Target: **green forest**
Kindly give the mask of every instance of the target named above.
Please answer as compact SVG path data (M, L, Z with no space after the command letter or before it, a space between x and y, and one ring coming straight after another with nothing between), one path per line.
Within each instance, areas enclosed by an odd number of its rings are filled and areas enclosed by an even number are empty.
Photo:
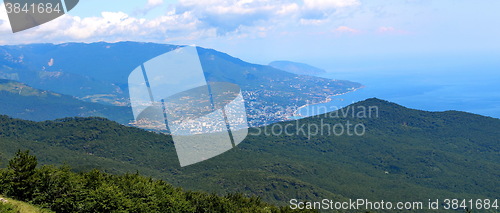
M500 120L493 118L455 111L429 112L411 109L379 99L369 99L350 106L355 109L361 106L377 106L379 110L378 116L369 118L331 117L323 115L299 120L300 124L335 124L349 121L354 124L363 123L366 127L366 134L362 136L352 136L318 135L310 138L306 135L254 135L267 127L252 128L248 137L235 148L221 155L188 167L180 167L171 136L125 126L103 118L69 118L40 122L28 121L0 115L0 167L5 169L3 174L9 174L10 161L17 156L18 150L30 150L31 154L37 156L38 166L35 173L39 176L41 171L50 171L67 176L67 180L76 181L78 187L83 187L81 180L95 173L112 182L101 186L120 189L119 180L133 177L139 180L150 180L135 173L182 188L182 196L195 192L207 192L202 196L212 196L229 201L231 196L241 195L250 200L260 197L263 203L279 206L288 206L290 199L317 201L325 198L335 200L358 199L419 201L448 198L471 199L497 199L500 182L500 159L498 154L500 150ZM11 188L6 188L2 195L17 197ZM36 196L27 201L44 205L41 198ZM296 120L275 125L296 124ZM83 191L91 194L96 192L89 189ZM126 195L126 191L112 195ZM290 127L290 132L294 132L294 127Z
M25 201L56 212L97 212L101 213L112 212L156 212L160 213L173 212L297 212L289 208L273 206L262 201L257 197L246 197L241 194L230 194L223 196L201 192L185 191L164 181L142 176L137 173L131 174L113 175L94 170L87 172L76 173L66 166L58 167L45 165L38 168L37 158L26 151L18 151L15 157L9 161L8 168L0 170L0 193L18 200ZM17 212L15 208L0 202L0 212Z

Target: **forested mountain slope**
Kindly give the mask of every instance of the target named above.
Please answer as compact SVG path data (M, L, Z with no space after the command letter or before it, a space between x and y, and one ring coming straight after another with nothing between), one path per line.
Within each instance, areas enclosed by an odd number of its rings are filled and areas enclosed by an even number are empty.
M396 104L377 99L369 99L349 106L335 113L251 129L248 137L237 147L221 155L194 165L180 168L171 137L121 125L105 119L95 118L71 118L53 121L35 122L14 119L4 116L0 117L0 147L2 166L19 149L31 149L42 164L69 164L76 170L88 171L94 168L113 173L137 172L166 180L174 185L189 189L220 193L239 192L249 195L257 195L270 202L285 204L292 198L311 200L328 199L363 198L381 200L422 200L453 197L462 198L497 198L499 192L500 178L500 120L457 111L431 112L409 109ZM307 135L309 126L314 134L314 127L342 125L347 128L349 122L353 126L360 124L364 126L365 134L349 136L347 132L339 136L325 134ZM271 129L280 130L276 125L287 128L288 134L267 134Z

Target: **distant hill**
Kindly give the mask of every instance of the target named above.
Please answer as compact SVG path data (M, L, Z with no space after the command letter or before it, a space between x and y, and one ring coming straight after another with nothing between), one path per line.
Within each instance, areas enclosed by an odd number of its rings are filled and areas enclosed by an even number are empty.
M317 75L321 74L326 73L326 71L322 69L306 64L302 63L287 61L274 61L270 63L269 62L269 66L292 73L300 75Z
M102 42L89 44L81 43L51 44L40 44L18 45L0 46L0 77L2 78L20 81L39 89L48 90L63 94L74 96L81 99L92 101L98 101L106 103L123 105L128 102L127 78L130 72L142 62L176 48L179 46L147 43L124 42L118 43L107 43ZM100 100L93 97L105 94L113 98L113 100Z
M18 149L30 149L43 164L68 164L80 171L96 168L113 173L138 172L166 180L174 185L188 189L220 193L236 192L261 196L265 201L285 205L293 198L313 201L325 198L339 200L348 198L393 201L426 201L430 199L456 198L465 199L487 198L494 199L498 196L500 181L500 159L498 155L500 148L500 119L496 119L457 111L429 112L411 109L379 99L369 99L349 106L327 117L323 115L290 122L278 123L270 126L250 129L251 134L237 147L221 155L188 167L180 168L171 137L121 125L105 119L95 118L71 118L53 121L35 122L14 119L4 116L0 116L0 162L3 167ZM353 125L364 124L366 132L361 136L325 134L310 137L306 134L308 126L329 126L342 125L347 126L347 121ZM280 126L288 128L289 135L281 134L265 134L273 129L278 132ZM363 118L363 109L371 109L372 116ZM300 131L302 124L306 130Z
M18 81L38 89L51 91L62 94L73 96L81 100L119 106L127 106L129 101L127 84L129 74L142 63L159 55L180 47L176 45L131 42L105 43L101 42L88 44L80 43L52 44L38 44L7 46L0 46L0 78ZM242 88L248 110L251 126L258 126L285 120L293 114L293 109L309 103L315 103L324 101L330 96L351 91L362 86L358 83L342 80L335 80L309 76L303 76L290 73L268 66L252 64L218 51L199 47L198 51L201 63L208 81L223 81L237 84ZM267 112L266 116L261 116L263 111ZM281 109L291 109L286 111Z
M36 121L53 120L53 119L76 116L83 117L104 117L118 122L122 124L128 124L133 118L131 111L128 107L121 107L81 101L71 96L56 93L44 90L39 90L31 87L25 84L10 80L0 79L0 114L5 114L17 118Z

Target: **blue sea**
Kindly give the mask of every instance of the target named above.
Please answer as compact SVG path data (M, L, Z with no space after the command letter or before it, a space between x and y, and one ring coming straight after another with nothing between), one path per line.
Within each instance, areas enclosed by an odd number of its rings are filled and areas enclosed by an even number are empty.
M298 112L304 116L311 116L335 110L355 102L374 97L390 101L411 108L430 111L458 110L492 117L500 118L500 56L488 54L474 58L464 56L433 58L425 57L416 59L412 58L389 59L360 60L337 60L335 64L330 66L329 72L320 76L333 79L351 80L366 85L362 89L342 95L332 97L332 102L314 105L303 108Z

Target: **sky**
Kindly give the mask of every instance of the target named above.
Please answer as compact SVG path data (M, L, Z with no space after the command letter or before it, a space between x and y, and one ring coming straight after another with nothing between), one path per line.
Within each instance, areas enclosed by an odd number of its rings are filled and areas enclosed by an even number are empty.
M315 0L168 0L80 0L79 4L67 14L48 23L17 33L12 33L4 5L0 4L0 45L36 43L93 42L103 41L108 42L133 41L175 44L192 44L218 50L254 63L266 64L274 60L287 60L298 61L326 67L337 61L350 61L355 62L357 58L376 60L380 58L411 57L415 55L433 57L452 57L456 55L479 58L500 56L500 1L496 0Z

